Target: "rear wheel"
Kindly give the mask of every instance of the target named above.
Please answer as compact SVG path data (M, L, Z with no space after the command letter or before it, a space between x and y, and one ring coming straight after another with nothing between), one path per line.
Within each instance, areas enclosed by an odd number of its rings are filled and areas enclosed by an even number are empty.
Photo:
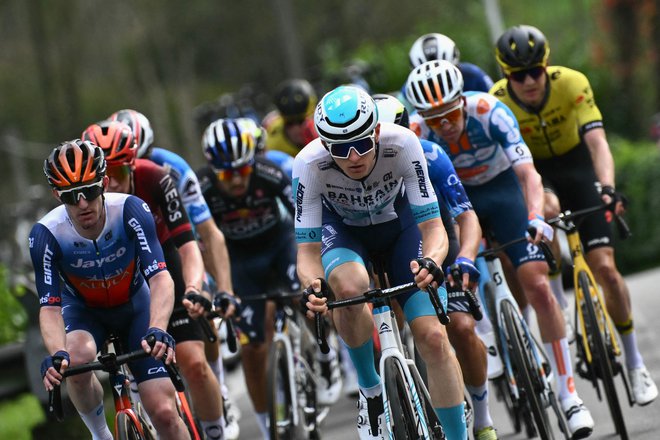
M547 413L539 394L542 390L543 385L540 381L530 349L532 341L528 339L523 329L516 310L514 309L515 305L508 301L503 301L501 307L508 340L514 373L521 396L534 421L538 434L542 440L553 439L553 434L548 422Z
M393 357L386 358L384 367L385 377L385 386L390 407L392 428L394 436L397 440L402 439L417 439L422 438L422 434L418 429L416 412L413 406L413 400L400 363L398 359Z
M579 287L583 292L586 329L592 357L592 362L596 375L602 382L609 408L616 431L620 436L622 440L627 440L628 436L614 380L614 369L612 363L613 353L605 339L603 333L608 331L606 313L600 301L595 302L591 292L596 292L597 287L592 284L585 272L580 272L578 276Z
M280 340L276 340L271 344L268 361L267 384L267 400L269 416L269 422L270 438L274 440L280 439L285 440L295 438L295 428L293 414L293 397L290 392L291 388L287 352L284 342Z

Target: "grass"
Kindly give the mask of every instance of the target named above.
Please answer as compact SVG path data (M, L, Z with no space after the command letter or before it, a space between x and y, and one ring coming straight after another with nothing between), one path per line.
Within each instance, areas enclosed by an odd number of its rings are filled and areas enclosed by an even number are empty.
M38 400L34 395L25 393L13 400L0 403L0 438L4 439L21 440L31 440L32 436L31 432L33 427L41 423L45 420L45 414Z

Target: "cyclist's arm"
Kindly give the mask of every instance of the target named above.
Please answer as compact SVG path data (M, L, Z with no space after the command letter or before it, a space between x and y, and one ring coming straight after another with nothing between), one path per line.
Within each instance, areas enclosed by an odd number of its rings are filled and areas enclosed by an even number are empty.
M583 136L584 141L590 152L596 175L602 185L607 185L615 187L615 170L613 157L611 153L609 145L606 138L605 130L602 128L594 128L585 132Z
M306 242L302 243L298 243L297 260L297 274L302 286L309 286L316 278L325 278L321 257L321 242Z
M422 255L432 259L440 267L446 256L448 251L448 240L445 228L440 217L436 217L417 224L422 236Z
M165 270L157 273L149 279L150 295L150 322L149 327L155 327L163 330L167 329L170 317L174 304L174 283L169 272Z
M66 336L64 323L61 311L61 307L57 306L45 306L40 308L39 317L40 328L45 347L48 353L51 354L61 350L66 351Z
M217 226L212 217L196 226L196 230L200 237L201 242L200 247L205 268L211 275L216 283L218 290L231 293L233 290L230 272L230 262L228 252L224 235Z
M177 247L181 261L183 278L186 286L186 291L193 290L201 292L204 274L204 265L202 256L197 242L193 239Z
M536 215L543 216L544 210L544 195L541 177L532 163L520 163L512 168L519 179L525 199L528 212L530 216Z
M459 237L460 247L457 257L464 257L474 261L479 250L482 234L482 232L478 218L474 210L467 210L460 214L455 219L459 227Z

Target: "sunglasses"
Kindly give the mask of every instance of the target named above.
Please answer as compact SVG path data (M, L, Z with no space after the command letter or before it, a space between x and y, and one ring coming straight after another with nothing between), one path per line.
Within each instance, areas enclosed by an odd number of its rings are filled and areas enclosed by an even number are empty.
M440 127L447 123L454 124L458 124L462 115L464 105L463 100L459 100L457 104L451 107L445 111L441 113L428 115L429 114L420 113L425 122L427 126L432 127Z
M91 201L103 194L104 189L102 180L101 180L93 184L63 191L57 191L57 193L63 203L70 205L77 205L79 202L81 197L87 201Z
M236 175L243 177L249 176L252 172L253 168L251 164L247 164L238 168L232 169L216 169L215 171L218 179L224 181L228 181L232 179Z
M303 118L298 118L292 117L290 118L284 118L283 117L285 126L298 126L303 124L307 121L306 120L303 116Z
M507 77L514 81L521 83L525 81L526 77L529 75L533 80L537 80L539 77L545 73L545 67L541 66L537 66L529 69L522 70L511 72Z
M367 137L348 142L340 143L327 143L325 144L331 156L338 159L348 159L352 148L359 156L363 156L375 148L375 134L373 133Z
M106 173L108 177L117 180L122 180L128 176L131 172L131 165L122 165L118 166L108 167Z

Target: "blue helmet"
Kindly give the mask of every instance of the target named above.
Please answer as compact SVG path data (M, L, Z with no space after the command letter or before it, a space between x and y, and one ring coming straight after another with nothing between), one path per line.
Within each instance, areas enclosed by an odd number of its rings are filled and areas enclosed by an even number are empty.
M252 164L254 160L255 148L255 143L253 135L248 127L236 120L232 119L219 119L207 126L202 139L202 146L204 154L206 158L213 168L218 169L234 169L248 164Z
M340 86L327 93L318 104L314 116L314 123L320 138L327 143L347 142L367 137L372 133L378 123L378 110L372 97L364 89L354 86Z

